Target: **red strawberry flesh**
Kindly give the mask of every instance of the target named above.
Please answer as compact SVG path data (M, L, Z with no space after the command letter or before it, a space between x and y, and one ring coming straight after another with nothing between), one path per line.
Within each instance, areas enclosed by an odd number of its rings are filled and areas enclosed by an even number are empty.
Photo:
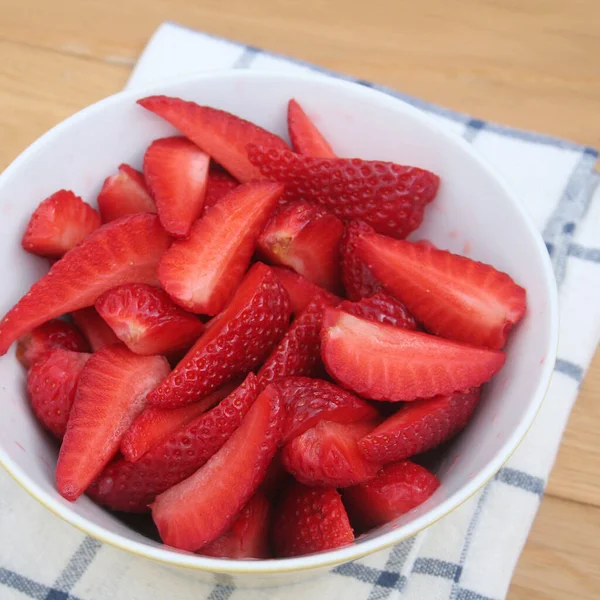
M417 330L417 323L404 304L388 293L384 291L380 291L374 295L356 302L343 301L339 307L346 312L375 322L392 325L398 327L411 330Z
M67 322L57 319L53 319L37 327L19 339L16 352L17 358L25 368L29 368L37 361L45 357L53 350L59 348L76 352L85 352L89 349L87 344L77 329Z
M423 333L372 322L349 314L337 309L327 308L324 316L322 339L322 356L328 372L344 386L367 398L392 401L407 401L439 395L478 386L490 379L504 364L505 356L502 352L460 344Z
M309 156L325 158L335 158L336 156L329 144L296 100L293 99L288 102L288 130L294 151L300 154Z
M56 348L32 365L27 377L27 387L32 407L38 419L55 437L62 439L65 433L80 374L90 355L85 353Z
M120 164L117 173L108 177L105 181L97 199L99 209L103 222L109 222L125 216L140 213L156 213L157 211L155 203L147 188L143 174L126 164Z
M286 291L289 297L291 310L293 315L298 316L308 305L316 295L325 294L329 298L332 303L341 301L338 297L330 293L316 285L304 277L290 270L273 266L272 270L278 281Z
M144 173L146 181L156 202L157 211L164 228L171 235L178 238L184 238L189 235L192 225L202 214L206 192L210 157L187 139L179 137L157 139L149 146L144 157Z
M439 185L439 177L428 171L415 167L404 166L382 161L368 161L360 159L316 158L299 155L290 151L249 144L248 156L251 163L259 169L263 176L286 185L286 192L282 200L303 199L322 206L344 221L362 219L380 233L399 238L404 238L421 224L426 205L434 199Z
M238 187L239 183L225 171L222 169L211 166L208 175L208 179L204 205L205 210L216 204L231 191L237 187Z
M212 323L210 327L198 340L165 381L149 394L148 401L156 406L173 408L192 402L216 389L233 378L242 376L262 363L282 337L289 324L289 304L286 293L276 281L270 269L262 263L257 263L250 270L238 288L233 299L227 307Z
M145 512L156 496L190 476L221 448L237 428L257 397L258 391L255 375L249 374L245 382L214 408L191 421L165 438L135 462L118 459L107 466L96 479L87 491L94 500L115 510L130 512Z
M279 137L252 123L225 111L166 96L152 96L138 100L138 104L169 122L242 183L261 177L260 172L248 159L246 148L249 142L283 150L288 149L287 144Z
M93 352L106 345L117 343L120 341L114 332L98 313L94 307L89 307L71 312L72 319L88 341L89 345Z
M509 331L524 315L526 308L526 292L506 274L496 270L492 266L422 244L390 239L376 234L362 236L356 246L359 257L366 263L373 274L392 294L403 302L418 321L424 324L428 331L446 338L500 350L505 344Z
M363 484L343 489L343 500L352 523L359 529L363 531L389 522L417 507L428 499L436 491L440 483L436 476L423 467L409 461L401 461L387 466L382 469L375 479Z
M140 214L123 218L99 228L52 266L49 272L36 282L29 291L0 321L0 355L5 354L13 341L37 326L55 317L93 304L102 293L115 286L130 282L149 283L156 280L156 269L158 261L170 243L170 239L162 228L156 215Z
M353 543L354 535L347 514L338 491L332 488L318 488L308 487L295 482L287 491L274 516L272 531L274 550L277 557L284 558L298 556L334 549Z
M248 267L255 248L256 240L282 193L283 187L272 182L262 181L239 186L208 211L194 226L188 239L174 242L159 263L159 277L161 284L174 301L190 311L213 316L222 310L232 295Z
M192 476L158 496L152 505L152 515L164 543L180 549L193 551L218 538L232 525L240 511L255 492L265 476L266 470L276 451L280 438L284 413L277 391L270 386L261 393L239 427L220 450Z
M124 342L131 351L142 355L164 354L187 348L200 337L204 329L204 325L197 316L188 313L175 304L164 290L147 284L127 284L110 289L97 299L95 304L96 310L112 329L120 340Z
M143 410L146 404L146 393L169 372L168 362L162 357L141 357L131 353L124 345L118 344L101 348L87 362L80 376L76 394L57 463L56 476L58 493L72 502L78 498L117 452L121 438L135 419Z
M32 215L22 240L22 245L24 249L32 253L53 258L61 257L68 251L74 247L100 226L101 222L99 213L71 191L60 190L40 203Z
M436 447L450 439L464 428L470 419L478 403L480 395L479 388L465 393L459 393L411 402L403 406L379 426L359 441L359 448L365 457L376 462L387 463L408 458Z

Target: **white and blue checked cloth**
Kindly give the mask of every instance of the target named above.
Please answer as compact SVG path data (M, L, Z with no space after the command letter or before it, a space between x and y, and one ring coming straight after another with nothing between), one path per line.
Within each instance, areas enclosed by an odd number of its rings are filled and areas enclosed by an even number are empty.
M262 590L237 590L233 587L205 585L88 538L43 508L4 473L0 474L0 599L5 600L32 598L39 600L295 600L326 597L330 600L497 600L504 598L515 566L540 503L567 419L600 337L600 176L593 170L598 154L594 149L535 134L506 128L446 110L365 81L358 81L422 108L444 126L464 136L494 165L523 200L544 236L560 288L561 322L559 357L548 396L532 430L509 462L482 491L450 515L423 532L391 549L334 569L329 575L294 586ZM156 83L162 78L230 67L295 72L319 72L324 76L341 77L314 66L170 24L162 24L148 44L129 81L128 88Z

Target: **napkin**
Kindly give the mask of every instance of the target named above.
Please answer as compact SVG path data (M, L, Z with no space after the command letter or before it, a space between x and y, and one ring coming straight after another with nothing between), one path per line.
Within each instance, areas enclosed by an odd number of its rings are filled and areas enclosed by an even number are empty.
M427 112L443 126L465 137L506 179L524 203L542 233L553 262L559 288L561 328L558 358L549 392L535 423L516 453L489 484L457 510L423 532L393 548L335 568L326 575L300 584L260 590L237 589L231 586L208 585L96 541L58 519L31 498L5 472L0 473L0 595L1 599L76 600L300 600L306 598L326 598L330 600L499 600L505 597L514 569L541 500L566 422L600 336L600 209L599 175L593 170L598 154L594 149L539 134L508 128L447 110L374 83L356 81L403 100ZM127 87L133 90L173 76L233 67L287 72L310 72L357 81L312 65L167 22L158 28L138 61Z

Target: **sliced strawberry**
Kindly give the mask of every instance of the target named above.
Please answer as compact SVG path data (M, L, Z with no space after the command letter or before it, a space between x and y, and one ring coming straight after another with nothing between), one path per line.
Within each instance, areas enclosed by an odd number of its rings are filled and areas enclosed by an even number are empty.
M288 104L288 130L294 151L300 154L314 157L327 158L335 158L336 156L329 144L295 99L291 99Z
M287 144L279 137L252 123L225 111L166 96L152 96L138 100L138 104L169 122L222 166L237 179L243 183L260 178L260 171L249 162L246 149L249 143L261 144L268 148L288 149Z
M409 312L404 304L388 293L384 291L380 291L374 295L356 302L345 301L340 304L340 308L346 312L372 321L391 325L411 330L417 330L417 325L415 319Z
M363 219L378 232L398 238L405 237L422 223L425 206L435 198L439 185L439 177L431 172L415 167L402 166L389 162L364 160L360 159L318 158L303 156L284 149L278 149L249 144L248 149L248 159L266 177L286 185L286 192L282 200L302 199L321 205L343 220Z
M45 355L43 359L39 360L33 364L28 374L27 387L33 411L38 419L55 437L62 439L65 433L79 378L82 370L90 355L90 354L57 348Z
M104 223L129 215L139 213L157 213L156 205L147 188L143 174L126 164L121 164L116 174L108 177L104 183L97 200L100 213Z
M280 340L289 325L289 304L286 293L276 280L270 269L262 263L256 263L250 270L240 285L228 306L213 322L211 326L194 345L165 381L149 394L148 399L151 404L166 408L172 408L192 402L216 389L231 379L242 376L260 364Z
M284 467L300 482L312 486L343 488L371 480L382 466L366 459L359 450L357 442L375 428L378 421L360 421L348 423L336 423L331 421L321 420L315 426L289 442L283 447L281 456Z
M503 352L474 347L442 339L426 334L368 321L333 308L326 308L322 336L322 356L328 372L340 383L364 397L380 400L396 401L403 400L408 401L452 392L478 386L490 379L504 365L505 357Z
M272 270L278 281L287 293L290 300L291 311L293 315L297 316L304 311L313 298L317 295L326 295L332 303L341 301L338 297L330 293L316 285L304 277L294 272L287 269L277 267L273 267Z
M187 139L180 137L170 137L156 140L149 146L144 157L144 177L156 202L157 211L163 226L168 233L177 238L185 238L189 235L192 225L202 214L207 186L210 157Z
M271 507L270 503L262 493L256 492L252 498L248 501L237 517L230 529L218 538L201 548L198 553L207 556L235 559L265 559L270 557L269 538L269 531Z
M372 296L382 290L383 286L374 278L366 264L358 257L356 249L356 243L361 236L374 233L374 229L366 223L358 220L354 220L347 224L340 248L341 256L341 262L342 280L346 294L350 300L355 302L367 297Z
M198 317L185 311L175 304L164 290L147 284L127 284L110 289L97 299L95 304L96 310L112 329L120 340L124 342L131 351L142 355L164 354L187 348L198 339L205 327Z
M326 295L319 294L315 297L301 314L296 318L283 338L269 357L262 366L258 374L260 384L264 387L270 383L285 377L297 375L314 375L320 364L320 346L321 342L320 335L325 307L334 304Z
M209 410L234 391L237 386L233 383L228 383L216 391L193 403L176 409L165 409L148 406L136 419L121 440L120 451L127 461L134 462L141 458L148 451L170 435Z
M267 468L275 453L280 440L284 414L278 393L270 385L258 397L238 428L220 450L192 476L158 496L152 505L152 515L164 543L180 549L193 551L216 539L231 527L241 509L255 492L265 476Z
M101 347L87 362L81 374L67 428L59 454L56 471L56 482L59 493L68 500L73 501L78 498L117 452L121 438L146 405L146 395L170 370L167 361L162 357L141 357L132 353L122 344Z
M239 183L232 177L225 170L211 166L208 175L208 179L204 205L205 210L210 207L213 206L234 189L238 187Z
M411 457L436 447L453 437L467 425L478 403L480 395L479 389L416 401L406 404L370 433L359 441L359 448L365 457L376 462L387 463Z
M267 469L265 477L260 487L260 491L272 502L277 502L282 492L292 480L292 476L287 471L284 467L281 461L281 450L277 451Z
M276 383L286 409L286 417L282 439L283 443L301 435L320 421L325 420L340 423L348 423L356 421L372 421L378 417L378 411L368 403L349 392L335 385L323 380L306 377L288 377Z
M275 555L281 558L298 556L330 550L350 544L354 541L353 531L339 493L334 488L313 488L295 482L287 491L274 516L272 530L272 537Z
M288 203L269 221L258 239L258 251L270 262L291 268L316 284L333 292L339 291L341 286L340 257L340 241L344 231L344 225L338 218L319 207L300 201Z
M255 376L251 372L243 384L211 410L199 416L166 437L135 462L118 459L107 466L86 491L94 500L115 510L130 512L145 512L156 496L190 476L221 448L237 428L257 397L258 390Z
M124 218L99 228L52 266L49 272L36 282L29 291L5 316L0 322L0 355L5 354L13 341L42 323L61 315L93 304L102 293L117 285L133 282L148 283L156 281L156 269L158 261L170 243L170 239L162 228L156 215L142 214Z
M88 307L72 312L71 316L76 325L82 331L88 342L93 352L106 345L117 343L120 341L114 332L102 318L98 313L94 307Z
M431 496L440 485L438 478L433 474L423 467L409 461L403 461L385 466L376 478L366 483L344 489L343 494L343 501L354 527L362 531L387 523L408 512L421 504Z
M356 246L359 257L365 262L378 280L382 282L391 293L403 302L414 316L431 332L444 337L480 346L499 349L505 345L509 330L524 316L526 309L526 291L515 283L507 274L497 271L492 266L422 244L405 241L392 240L383 236L373 234L362 236Z
M214 315L221 311L231 297L249 265L258 236L282 193L283 186L262 180L239 186L213 207L193 227L189 239L175 242L165 254L159 265L159 278L162 285L176 303L193 312Z
M25 250L34 254L55 258L60 257L78 244L101 225L101 219L99 213L71 191L60 190L41 202L32 215L22 240L22 245Z
M23 336L18 341L16 353L17 358L25 368L29 368L37 361L45 357L53 350L59 348L76 352L85 352L89 350L88 345L77 329L67 322L62 320L54 319L42 324Z

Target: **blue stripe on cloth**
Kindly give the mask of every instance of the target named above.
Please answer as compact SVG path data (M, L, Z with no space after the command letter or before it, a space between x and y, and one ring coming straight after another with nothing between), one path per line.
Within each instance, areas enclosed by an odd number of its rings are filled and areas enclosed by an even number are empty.
M485 596L464 588L460 588L456 597L456 600L493 600L491 597Z
M482 131L486 127L486 123L479 119L470 119L466 125L466 130L464 136L465 139L470 142L473 142L478 133Z
M541 497L543 496L545 487L545 481L541 478L529 474L525 472L507 467L504 467L496 474L495 479L504 483L535 494Z
M543 234L544 241L552 246L552 261L557 282L559 287L564 277L569 248L578 222L582 219L589 205L599 178L592 175L597 156L597 151L587 148L583 152L565 187L558 204L549 219L544 229Z
M568 251L568 255L579 259L596 263L600 263L600 248L587 248L575 243L569 245Z
M387 587L391 589L397 589L400 585L402 589L406 583L406 577L398 573L394 573L374 568L355 562L350 562L335 567L331 572L344 576L353 578L365 583L376 584L376 587L382 588ZM390 575L383 575L387 573ZM370 592L373 594L374 590Z
M268 51L261 49L262 54L278 59L285 60L300 65L317 72L336 78L362 84L400 99L418 108L444 117L459 123L467 123L472 120L470 116L415 98L383 85L377 85L351 76L345 75L300 59L292 58L286 55ZM517 139L528 142L556 147L565 150L585 152L598 156L598 152L592 148L587 148L572 142L551 136L517 129L485 121L485 130L510 138ZM192 31L197 34L243 47L244 45L223 37L196 30L170 21L171 25Z
M6 568L0 567L0 584L17 591L35 600L45 600L54 592L61 594L60 596L54 595L54 600L67 600L78 600L77 597L67 594L59 590L54 590L45 585L39 583Z
M556 360L555 367L555 371L559 372L575 380L576 382L581 383L583 378L584 372L583 368L569 361L560 358Z
M418 558L415 562L412 572L415 573L439 577L457 582L458 582L462 573L462 567L457 564L433 558Z
M368 596L367 600L383 600L387 599L393 590L402 591L407 583L407 577L402 575L402 570L404 565L415 542L415 537L403 541L392 548L385 565L383 571ZM394 581L393 585L389 585Z
M218 584L213 589L207 599L208 600L229 600L229 599L235 590L235 587L226 585L222 585Z
M93 538L86 537L75 552L55 582L52 589L44 600L62 600L63 597L67 598L70 592L94 559L101 547L101 543ZM64 596L57 595L62 593Z

